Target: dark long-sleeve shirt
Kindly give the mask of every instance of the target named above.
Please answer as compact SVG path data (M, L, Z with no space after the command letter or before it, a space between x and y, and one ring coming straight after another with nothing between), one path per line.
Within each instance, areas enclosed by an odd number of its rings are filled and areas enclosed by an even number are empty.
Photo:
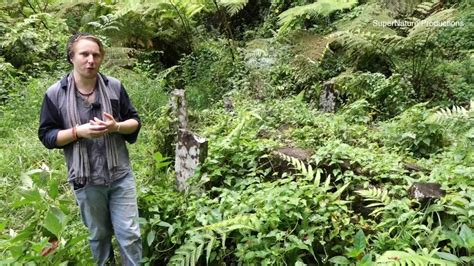
M91 167L91 176L87 179L93 184L108 184L125 176L131 171L128 152L125 142L134 143L137 139L138 134L141 127L141 122L137 112L132 104L126 91L118 79L102 75L107 88L112 90L109 96L111 103L113 115L116 121L124 121L130 119L134 119L138 121L139 125L136 131L131 134L125 135L112 132L111 137L117 144L119 162L117 167L109 171L105 154L105 143L103 137L92 139L83 139L77 140L86 142L87 150L89 158L89 163ZM74 173L71 168L72 164L73 148L73 143L60 147L56 145L58 131L65 129L66 122L67 104L66 98L68 86L67 75L47 90L43 100L40 116L40 123L38 131L39 138L46 148L52 149L57 148L63 149L68 168L68 181L75 178ZM99 101L98 91L96 89L96 103L90 104L77 95L77 103L81 123L87 123L95 117L102 118L102 114Z

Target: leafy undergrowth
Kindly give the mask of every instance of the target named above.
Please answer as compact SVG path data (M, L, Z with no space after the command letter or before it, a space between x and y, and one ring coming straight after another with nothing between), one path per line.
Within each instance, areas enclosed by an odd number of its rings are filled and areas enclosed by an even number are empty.
M267 265L338 264L407 263L452 265L472 263L473 259L473 170L472 133L473 111L450 111L426 108L426 104L415 105L391 120L376 122L370 119L370 110L359 102L346 106L335 114L321 113L297 97L278 100L256 101L243 94L234 94L232 99L236 107L234 115L219 108L206 112L198 123L209 126L195 128L210 139L209 156L192 181L192 189L183 196L158 184L143 195L140 202L147 221L145 232L148 258L150 262L192 265L196 263L235 263ZM409 188L415 182L437 182L447 194L439 200L421 201L409 197ZM280 147L301 147L311 152L311 158L303 162L274 152ZM280 171L283 163L274 157L283 157L284 174Z
M200 37L191 54L182 57L178 64L159 73L152 72L164 66L140 62L133 71L117 69L111 74L123 81L143 120L139 141L130 147L132 162L139 190L139 202L144 251L143 265L328 265L471 265L474 261L474 130L474 93L472 77L472 10L465 1L463 10L457 16L466 26L432 31L422 27L395 30L376 26L371 20L390 20L387 10L369 1L345 13L340 9L329 17L314 15L321 6L310 4L292 8L290 24L296 27L312 25L313 29L254 40L243 45L221 38ZM86 233L64 175L66 170L60 151L48 151L38 142L36 134L38 112L45 89L60 76L30 77L8 74L17 70L2 61L0 66L9 90L3 90L0 108L0 264L63 265L91 265ZM208 157L189 181L191 188L183 193L176 190L173 162L175 135L175 118L166 104L168 92L175 87L187 89L190 129L209 139ZM438 199L417 200L410 196L410 187L416 182L438 183L444 191ZM318 110L320 96L329 83L338 91L334 112L324 113ZM308 156L298 159L286 155L281 151L293 149ZM452 18L453 9L436 15ZM275 0L271 8L279 9L283 4ZM332 35L325 35L336 29L342 31ZM262 32L272 24L262 25ZM332 18L340 21L331 25Z
M58 150L46 150L38 139L37 134L39 112L44 93L63 73L56 73L47 77L31 78L27 84L18 82L15 89L18 93L10 97L8 103L0 106L0 132L1 136L0 149L0 214L0 264L22 265L26 263L30 265L91 265L93 262L87 239L87 230L82 223L72 192L66 181L66 168L62 152ZM140 103L137 107L144 124L139 141L130 147L138 183L146 183L151 170L148 166L152 157L154 131L150 123L160 112L160 107L168 101L159 84L150 79L144 78L142 73L138 74L130 71L117 70L112 75L121 79L135 104Z

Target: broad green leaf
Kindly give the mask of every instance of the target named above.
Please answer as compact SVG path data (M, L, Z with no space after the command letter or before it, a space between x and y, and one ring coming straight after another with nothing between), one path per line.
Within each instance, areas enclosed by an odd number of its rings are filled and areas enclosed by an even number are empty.
M147 235L147 242L148 246L152 246L151 245L155 239L156 232L153 230L151 230Z
M463 241L465 245L465 247L469 249L474 248L474 235L473 231L466 225L464 223L461 227L461 229L459 235Z
M456 255L444 252L438 252L435 254L437 254L439 258L444 259L450 261L461 263L461 261Z
M308 264L306 264L299 259L298 260L297 262L296 260L295 266L305 266Z
M41 195L37 188L32 189L34 190L24 190L20 191L20 195L23 196L27 203L36 203L41 201L42 199Z
M30 228L32 227L28 227L24 229L14 237L11 241L12 243L15 242L19 241L22 242L26 240L31 238L31 237L34 233L33 229Z
M50 197L54 200L55 200L58 195L59 191L58 186L58 181L54 179L51 179L49 183L49 188L48 193Z
M82 235L75 237L67 241L66 246L65 244L65 248L69 248L72 247L78 243L82 241L87 239L88 235L86 234L82 234Z
M351 263L346 257L342 256L336 256L329 259L329 261L338 265L349 265Z
M371 266L376 264L372 261L372 255L370 254L368 254L364 256L357 264L357 266Z
M354 246L356 249L363 250L366 248L366 241L364 232L360 229L359 230L356 234L354 238Z
M45 219L43 223L43 227L44 227L50 232L59 238L62 232L65 225L66 216L65 215L61 210L55 207L50 207L50 208L47 213Z

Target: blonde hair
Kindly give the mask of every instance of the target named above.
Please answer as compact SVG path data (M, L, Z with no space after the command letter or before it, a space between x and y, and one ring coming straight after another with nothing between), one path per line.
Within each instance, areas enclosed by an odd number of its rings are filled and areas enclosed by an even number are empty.
M66 49L67 49L67 61L72 64L72 63L71 59L74 53L73 46L75 43L82 39L86 39L95 42L99 47L100 52L102 56L105 54L105 51L102 43L100 39L93 35L89 33L81 32L79 32L70 37L68 41Z

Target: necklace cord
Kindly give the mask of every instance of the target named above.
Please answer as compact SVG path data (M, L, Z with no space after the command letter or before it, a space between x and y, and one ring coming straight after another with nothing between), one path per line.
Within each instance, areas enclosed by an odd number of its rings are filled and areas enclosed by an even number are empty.
M81 95L85 97L88 97L92 95L95 91L95 86L92 91L89 93L83 93L78 89L77 88L77 92Z

